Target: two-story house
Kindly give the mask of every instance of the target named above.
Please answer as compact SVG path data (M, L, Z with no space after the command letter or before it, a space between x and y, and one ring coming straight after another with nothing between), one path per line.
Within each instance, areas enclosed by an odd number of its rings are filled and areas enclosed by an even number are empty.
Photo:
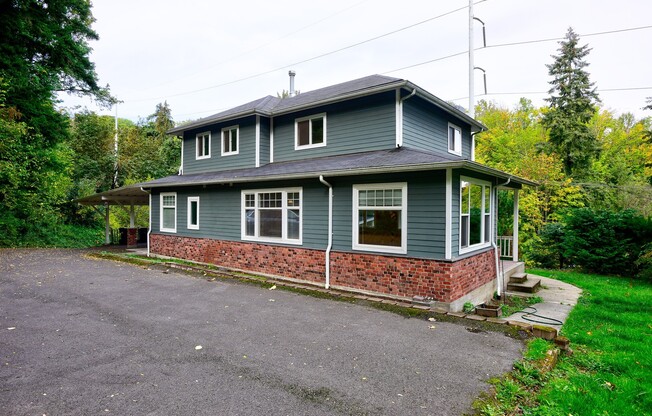
M182 165L179 174L141 184L150 194L149 252L331 287L408 298L419 296L432 299L452 310L459 310L466 301L478 303L489 298L497 289L498 275L495 245L496 189L500 186L516 189L531 182L473 162L473 135L486 129L481 123L407 80L375 75L281 99L269 96L170 130L169 134L183 136Z

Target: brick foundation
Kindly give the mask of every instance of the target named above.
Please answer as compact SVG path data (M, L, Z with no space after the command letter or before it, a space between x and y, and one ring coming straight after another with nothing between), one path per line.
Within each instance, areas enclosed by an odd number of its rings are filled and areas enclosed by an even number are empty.
M332 251L331 256L331 285L405 297L422 296L431 297L440 302L449 303L492 281L496 275L493 251L486 251L477 255L454 262L446 262L434 260L371 254L366 254ZM252 243L152 234L150 238L150 249L152 253L256 272L321 283L325 282L324 251L317 250Z

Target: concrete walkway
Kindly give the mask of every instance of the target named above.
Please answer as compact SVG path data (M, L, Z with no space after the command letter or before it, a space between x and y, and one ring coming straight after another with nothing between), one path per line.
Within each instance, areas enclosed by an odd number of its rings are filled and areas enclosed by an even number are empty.
M576 304L582 292L582 290L572 285L550 278L529 274L528 279L540 279L542 288L537 293L531 296L538 296L542 298L543 302L535 304L521 311L502 319L523 322L530 324L536 324L549 326L557 329L561 329L562 325L566 320L570 312ZM524 295L511 292L506 292L507 295ZM534 317L531 313L538 315Z

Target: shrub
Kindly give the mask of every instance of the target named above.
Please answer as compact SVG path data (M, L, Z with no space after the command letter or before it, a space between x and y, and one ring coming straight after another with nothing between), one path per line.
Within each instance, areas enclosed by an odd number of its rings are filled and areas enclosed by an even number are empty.
M564 225L559 223L548 223L543 226L537 238L533 239L531 247L528 251L528 258L533 261L536 265L546 268L563 268L566 262L563 249L563 245L565 234Z
M642 249L641 254L637 260L636 265L638 269L638 277L642 279L647 281L652 282L652 243L647 243Z

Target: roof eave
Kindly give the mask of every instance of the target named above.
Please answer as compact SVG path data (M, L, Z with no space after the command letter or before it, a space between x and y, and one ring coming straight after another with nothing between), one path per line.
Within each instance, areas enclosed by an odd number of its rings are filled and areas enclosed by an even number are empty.
M259 110L249 110L238 113L231 114L227 116L213 119L205 119L192 123L183 125L170 129L165 133L168 135L178 135L184 133L185 131L192 130L208 126L209 125L239 118L256 115L267 116L268 118L271 114L267 112Z
M258 176L250 176L246 177L217 180L197 180L185 182L151 184L145 183L141 185L146 189L180 186L212 185L242 183L315 178L322 175L327 177L355 176L386 173L392 173L413 172L451 168L467 168L474 171L491 175L506 179L511 178L512 182L524 185L537 186L538 184L523 178L473 162L465 160L453 161L402 165L389 167L385 166L352 169L328 170L316 172L307 172L291 174Z

